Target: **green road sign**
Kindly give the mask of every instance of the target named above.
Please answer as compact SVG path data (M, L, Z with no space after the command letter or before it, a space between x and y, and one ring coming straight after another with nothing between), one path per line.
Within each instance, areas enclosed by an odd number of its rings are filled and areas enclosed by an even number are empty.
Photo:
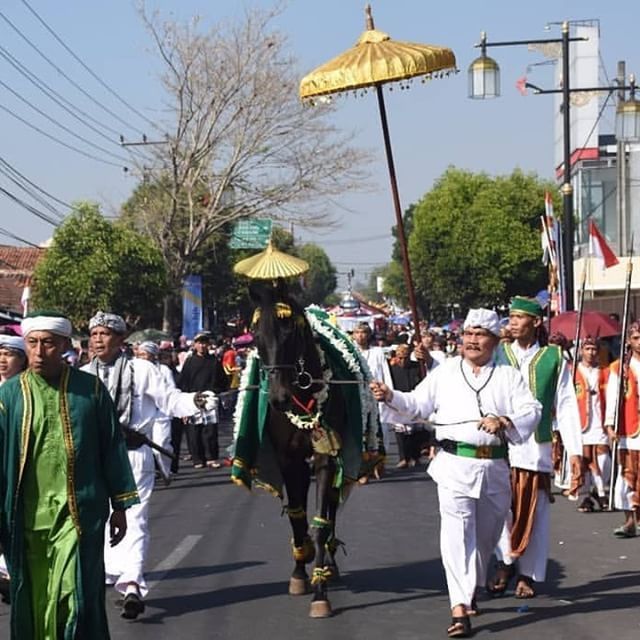
M229 245L231 249L263 249L266 247L271 234L272 224L272 219L247 219L237 221L234 225Z

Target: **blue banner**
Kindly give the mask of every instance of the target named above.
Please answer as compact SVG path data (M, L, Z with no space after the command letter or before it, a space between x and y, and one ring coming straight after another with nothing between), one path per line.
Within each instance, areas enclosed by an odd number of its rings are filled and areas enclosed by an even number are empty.
M183 317L182 328L182 334L188 339L192 339L203 327L202 298L202 278L198 275L187 275L183 281L182 296Z

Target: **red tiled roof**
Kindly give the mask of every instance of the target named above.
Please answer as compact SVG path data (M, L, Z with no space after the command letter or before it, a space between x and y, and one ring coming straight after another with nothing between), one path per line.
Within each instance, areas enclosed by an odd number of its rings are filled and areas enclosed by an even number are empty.
M38 260L45 252L45 248L25 247L20 247L8 245L0 245L0 309L21 314L23 310L21 302L22 293L25 286L29 281Z
M21 247L9 245L0 245L0 274L4 275L9 273L31 275L38 260L45 251L45 248L35 247Z

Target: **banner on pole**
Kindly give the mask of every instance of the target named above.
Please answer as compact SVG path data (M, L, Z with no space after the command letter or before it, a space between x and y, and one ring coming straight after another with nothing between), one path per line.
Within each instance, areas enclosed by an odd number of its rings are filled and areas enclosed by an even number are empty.
M182 296L183 322L182 320L182 334L188 339L192 339L203 327L202 298L202 280L201 276L192 274L185 277L183 281Z

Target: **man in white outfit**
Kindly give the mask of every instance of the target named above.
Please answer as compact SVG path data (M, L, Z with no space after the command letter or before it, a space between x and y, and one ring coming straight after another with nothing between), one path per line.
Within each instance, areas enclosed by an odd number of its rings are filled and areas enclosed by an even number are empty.
M542 406L541 418L530 436L521 442L509 444L509 459L511 467L513 500L512 510L505 524L496 553L499 563L495 576L487 586L491 595L502 595L515 571L514 563L517 558L519 571L515 592L516 598L531 598L535 596L534 582L544 582L548 557L552 463L552 439L555 428L559 432L572 467L580 474L582 447L580 423L574 386L570 370L559 346L551 345L542 346L539 341L543 314L541 306L535 299L515 296L510 305L509 327L514 343L501 343L497 353L498 362L510 365L519 370L528 386Z
M387 386L392 387L393 383L390 372L387 358L384 350L382 347L371 345L371 339L372 331L370 326L365 322L359 322L352 331L352 338L361 355L367 363L372 379L383 381ZM393 429L390 417L383 402L378 404L379 416L381 425L383 442L385 451L389 451L390 440Z
M152 341L144 341L137 346L136 357L149 361L158 369L165 384L168 389L176 389L175 381L172 372L166 365L159 363L160 346ZM166 415L162 410L158 408L156 419L153 424L151 440L170 453L174 453L171 438L171 417ZM157 450L153 450L156 466L165 485L170 485L172 459Z
M148 522L149 502L154 485L155 473L152 449L144 443L145 438L152 439L152 432L159 410L168 416L182 417L192 415L197 409L207 408L217 400L212 392L184 393L174 388L168 388L158 369L151 362L138 358L129 359L122 351L127 325L119 315L99 312L89 321L90 347L96 357L83 369L98 376L103 382L113 398L120 423L124 430L129 459L141 502L130 509L127 515L128 528L126 536L117 547L105 546L105 566L107 578L124 597L121 614L123 618L134 619L144 611L143 599L148 593L144 572L150 537Z
M441 521L440 548L447 581L452 615L451 626L447 629L448 637L466 637L471 634L470 615L476 614L475 595L477 587L485 584L487 566L510 506L511 496L507 455L507 443L519 443L528 438L540 418L541 408L528 389L519 372L511 367L497 364L494 357L499 338L499 318L495 312L484 309L471 309L464 323L464 355L448 359L428 375L413 391L406 393L394 391L381 382L372 382L372 390L376 399L385 401L391 408L413 420L431 418L434 422L438 450L427 471L437 484Z

